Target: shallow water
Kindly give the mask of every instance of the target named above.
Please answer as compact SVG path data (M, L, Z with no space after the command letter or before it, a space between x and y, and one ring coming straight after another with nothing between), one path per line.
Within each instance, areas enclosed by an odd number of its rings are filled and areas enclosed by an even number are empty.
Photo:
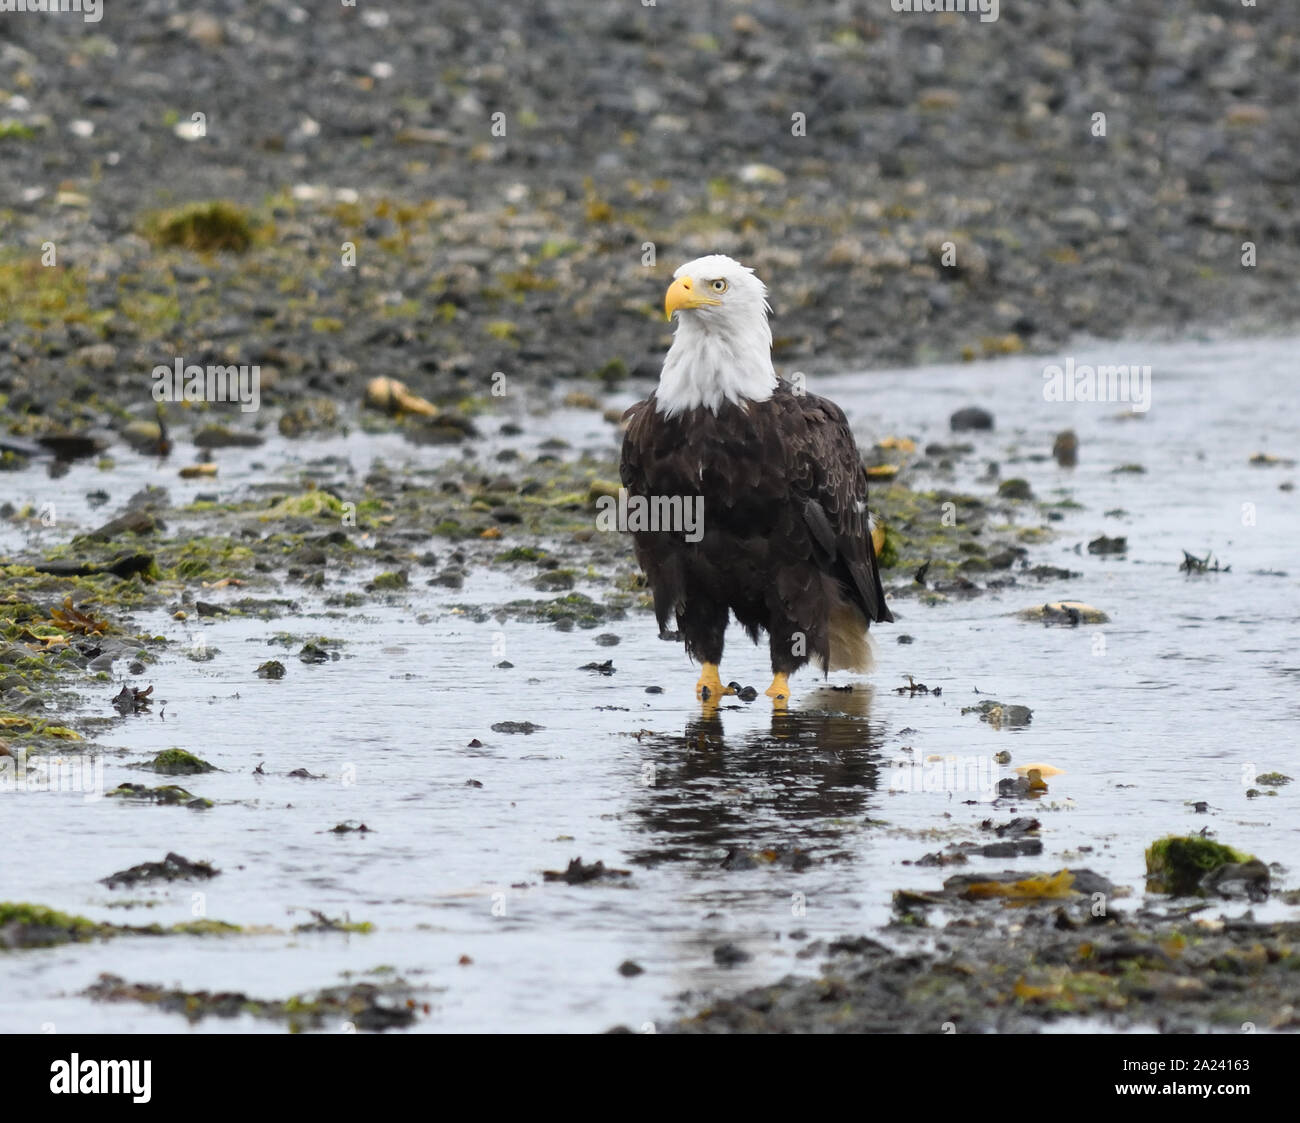
M936 889L952 870L900 865L1022 812L1042 819L1042 856L973 861L965 870L1086 866L1141 895L1144 846L1161 834L1210 828L1221 840L1287 866L1300 848L1299 783L1252 801L1242 777L1275 770L1299 777L1300 633L1300 497L1277 487L1297 470L1250 466L1253 452L1300 453L1294 340L1159 347L1142 343L1075 351L1077 362L1151 362L1154 405L1138 419L1125 406L1044 402L1041 358L813 380L808 386L844 405L864 446L889 433L978 447L942 485L988 495L994 484L975 481L988 459L1029 480L1039 497L1078 500L1029 560L1078 570L1082 577L935 605L896 601L897 624L878 629L878 666L869 687L837 694L800 675L790 714L774 716L765 700L703 716L691 690L696 672L644 614L587 632L529 623L470 623L450 603L499 604L522 594L505 574L476 570L457 593L418 584L394 598L333 619L308 595L298 619L175 621L162 612L139 618L138 628L218 649L201 664L173 650L147 676L165 706L105 728L105 784L161 780L126 768L166 746L185 746L225 771L180 780L218 805L207 812L86 800L74 793L4 794L0 810L11 856L0 867L0 900L27 900L123 924L189 920L197 890L211 918L282 931L229 938L137 938L0 955L0 1030L281 1031L251 1018L197 1024L137 1005L99 1005L77 995L104 970L131 980L281 998L387 965L422 989L431 1009L418 1030L565 1031L648 1027L674 1013L680 993L729 992L818 965L795 956L804 939L868 932L887 921L895 888ZM79 464L55 481L34 470L4 479L9 498L56 502L62 525L42 532L50 543L104 517L143 482L228 498L293 466L305 446L279 443L223 459L222 480L187 483L120 448L114 473ZM891 790L905 775L892 765L947 754L984 762L979 781L1009 775L1015 764L1042 760L1063 769L1041 801L988 806L981 791ZM150 890L107 890L96 879L172 850L219 866L219 879ZM309 456L339 455L363 475L372 457L424 467L451 453L358 434L309 446ZM1018 608L1061 598L1089 601L1112 615L1108 626L1050 629L1009 617ZM512 443L522 447L556 431L580 447L613 447L614 429L591 412L560 411ZM309 667L267 641L277 630L344 638L340 661ZM961 712L975 691L1034 710L1029 728L998 731ZM573 886L541 880L576 856L633 871L629 880ZM769 679L763 655L734 630L722 674L762 688ZM285 935L310 909L374 923L369 935ZM810 867L722 868L727 850L806 850ZM995 433L949 435L948 414L976 402L996 413ZM1079 433L1080 464L1069 471L1043 455L1064 427ZM1231 571L1190 577L1178 571L1183 549L1216 555ZM1124 558L1089 556L1083 544L1102 533L1129 537ZM111 717L109 685L87 682L86 711ZM736 967L716 966L712 949L733 942L753 956ZM944 691L940 697L896 695L905 674ZM259 681L252 669L276 656L289 668L282 682ZM533 721L541 731L507 736L489 729L497 721ZM115 493L102 512L86 510L84 494L102 485ZM374 832L336 836L328 828L352 818ZM608 678L575 669L611 657L617 672ZM988 772L988 757L1005 748L1014 765ZM107 908L122 898L155 900L154 908ZM631 979L616 971L629 958L645 970ZM6 527L0 551L15 549L19 532ZM606 630L622 637L615 648L593 643ZM1255 910L1262 917L1295 911L1275 903ZM1136 462L1146 474L1111 474ZM300 767L323 779L289 778Z

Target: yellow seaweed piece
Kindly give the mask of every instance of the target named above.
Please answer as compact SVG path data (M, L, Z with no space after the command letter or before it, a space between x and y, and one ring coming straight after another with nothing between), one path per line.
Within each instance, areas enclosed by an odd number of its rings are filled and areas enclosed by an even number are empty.
M1073 887L1073 876L1067 868L1054 875L1033 877L1014 882L1004 882L994 881L973 883L965 889L964 895L973 899L1005 898L1015 900L1061 899L1076 895Z
M1061 998L1065 995L1065 988L1063 984L1051 984L1043 986L1036 986L1025 983L1023 977L1014 984L1013 992L1016 998L1026 1001L1032 1001Z
M877 443L879 448L889 450L897 450L909 454L916 451L916 443L910 438L891 436L886 436Z
M1031 771L1038 771L1042 778L1057 775L1064 774L1064 770L1048 764L1040 763L1027 763L1016 767L1016 772L1023 776L1028 776Z

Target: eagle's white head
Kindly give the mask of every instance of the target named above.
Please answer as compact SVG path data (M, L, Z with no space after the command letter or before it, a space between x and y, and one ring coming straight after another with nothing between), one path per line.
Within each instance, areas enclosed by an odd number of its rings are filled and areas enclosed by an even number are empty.
M778 381L771 360L771 336L765 286L752 270L723 255L709 255L679 266L666 296L665 309L668 319L678 318L674 340L665 360L656 394L657 412L670 416L699 406L715 412L723 402L768 401Z

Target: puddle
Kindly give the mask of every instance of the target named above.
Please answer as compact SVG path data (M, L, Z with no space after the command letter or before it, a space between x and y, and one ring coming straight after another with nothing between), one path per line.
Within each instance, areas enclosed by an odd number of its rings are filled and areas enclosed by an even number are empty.
M649 613L571 633L531 622L473 622L450 605L495 605L522 595L508 575L476 569L457 592L415 584L391 600L341 614L306 593L298 617L175 621L163 612L136 616L137 628L216 649L200 664L172 649L145 679L156 686L154 710L105 730L107 786L153 778L124 766L180 745L223 770L180 780L218 805L208 812L86 801L77 794L6 795L0 802L5 832L24 856L0 867L0 895L129 925L191 920L197 891L209 918L287 930L316 910L374 924L374 933L120 940L0 955L0 1027L7 1031L181 1031L183 1019L143 1007L95 1004L77 995L104 970L137 981L282 997L386 965L412 981L432 1006L415 1028L428 1031L589 1031L663 1021L682 992L734 991L818 966L796 955L807 940L873 931L889 919L892 890L937 888L952 870L900 865L977 834L980 820L1029 813L1043 821L1041 857L975 860L964 870L1085 866L1141 894L1144 845L1161 834L1210 828L1221 841L1285 864L1300 850L1299 784L1251 801L1242 777L1273 770L1299 777L1300 497L1277 486L1297 471L1249 465L1256 451L1295 456L1300 441L1294 341L1181 345L1119 344L1075 360L1151 362L1153 406L1143 418L1116 419L1126 406L1044 402L1041 358L811 380L808 388L842 403L864 446L890 432L927 441L970 440L980 453L944 485L990 492L974 478L989 459L1044 498L1077 500L1029 560L1077 571L1082 577L930 606L899 600L896 624L877 630L878 666L870 684L842 694L799 675L792 712L774 717L765 699L702 716L692 690L696 674L677 646L659 640ZM423 449L357 431L350 437L223 456L221 481L186 482L121 448L111 474L82 463L53 481L37 470L0 478L10 501L55 502L62 526L39 532L49 544L104 518L145 482L224 497L332 456L325 470L363 476L374 460L424 469L459 450ZM988 806L985 790L927 791L922 766L932 756L984 761L1004 749L1013 759L981 779L1039 760L1063 769L1043 799ZM214 862L220 878L151 891L109 891L97 879L171 851ZM531 426L516 448L557 432L578 449L610 449L616 436L598 414L567 409ZM1108 625L1046 628L1009 618L1014 610L1061 598L1086 601L1111 614ZM770 677L763 653L733 627L722 676L762 688ZM338 661L308 666L268 639L279 631L341 639ZM960 711L988 696L1032 708L1029 727L998 730ZM633 871L631 878L572 885L542 879L575 857ZM948 434L948 414L976 402L996 414L994 433ZM1063 470L1046 454L1064 427L1079 434L1079 466ZM1189 576L1178 571L1184 551L1214 554L1230 572ZM283 1030L245 1018L199 1022L195 1031ZM1128 537L1124 556L1091 556L1085 544L1100 535ZM92 683L86 705L109 718L112 687ZM716 964L712 950L731 942L752 957L731 967ZM252 671L271 657L286 663L283 681L260 681ZM41 540L4 524L0 552ZM942 695L896 694L908 673ZM511 440L495 437L475 446L484 463ZM343 820L363 821L372 833L329 834ZM507 720L541 726L531 734L493 732ZM107 908L127 896L158 901L155 908ZM102 486L114 500L96 512L84 496ZM1274 903L1255 910L1261 920L1295 911ZM613 658L611 677L576 669ZM644 971L627 979L617 969L628 959ZM617 647L593 642L603 631L622 637Z

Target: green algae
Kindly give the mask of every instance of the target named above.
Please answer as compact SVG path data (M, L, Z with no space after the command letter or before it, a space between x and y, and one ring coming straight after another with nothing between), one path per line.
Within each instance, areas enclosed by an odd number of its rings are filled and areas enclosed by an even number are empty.
M409 576L406 570L385 572L378 575L371 581L369 586L371 590L376 592L402 590L409 587Z
M59 946L63 944L129 936L226 936L244 933L244 929L236 925L214 920L202 919L165 926L157 924L142 926L117 925L105 922L95 922L83 916L65 913L36 904L17 902L0 902L0 949L24 949Z
M0 902L0 947L47 947L70 942L84 942L94 939L113 926L97 924L85 917L61 912L35 904L19 902Z
M261 522L296 517L329 517L340 521L354 510L335 496L325 490L314 489L295 495L287 496L260 513Z
M1197 836L1169 836L1152 843L1145 853L1148 890L1178 896L1201 893L1200 882L1206 874L1224 865L1255 861L1254 857L1217 842Z
M537 562L548 556L548 551L537 547L519 546L497 554L494 561L504 563L531 562Z
M243 1015L284 1023L290 1033L330 1026L369 1031L403 1028L414 1023L420 1006L410 996L410 987L399 977L383 984L361 983L323 989L314 993L293 995L286 999L261 999L234 991L185 991L152 984L128 983L119 976L104 974L82 994L102 1002L134 1002L182 1015L193 1024L207 1017L233 1018Z
M154 788L148 788L143 785L124 783L105 793L106 797L171 806L182 805L192 809L208 809L214 806L213 801L202 797L198 797L178 785L165 785Z
M204 773L214 771L215 767L208 762L182 749L173 747L159 752L148 766L153 771L164 774L185 775Z
M254 234L251 217L246 210L228 201L218 200L190 204L174 209L146 215L141 224L142 231L156 248L175 247L198 252L246 252L252 243Z

